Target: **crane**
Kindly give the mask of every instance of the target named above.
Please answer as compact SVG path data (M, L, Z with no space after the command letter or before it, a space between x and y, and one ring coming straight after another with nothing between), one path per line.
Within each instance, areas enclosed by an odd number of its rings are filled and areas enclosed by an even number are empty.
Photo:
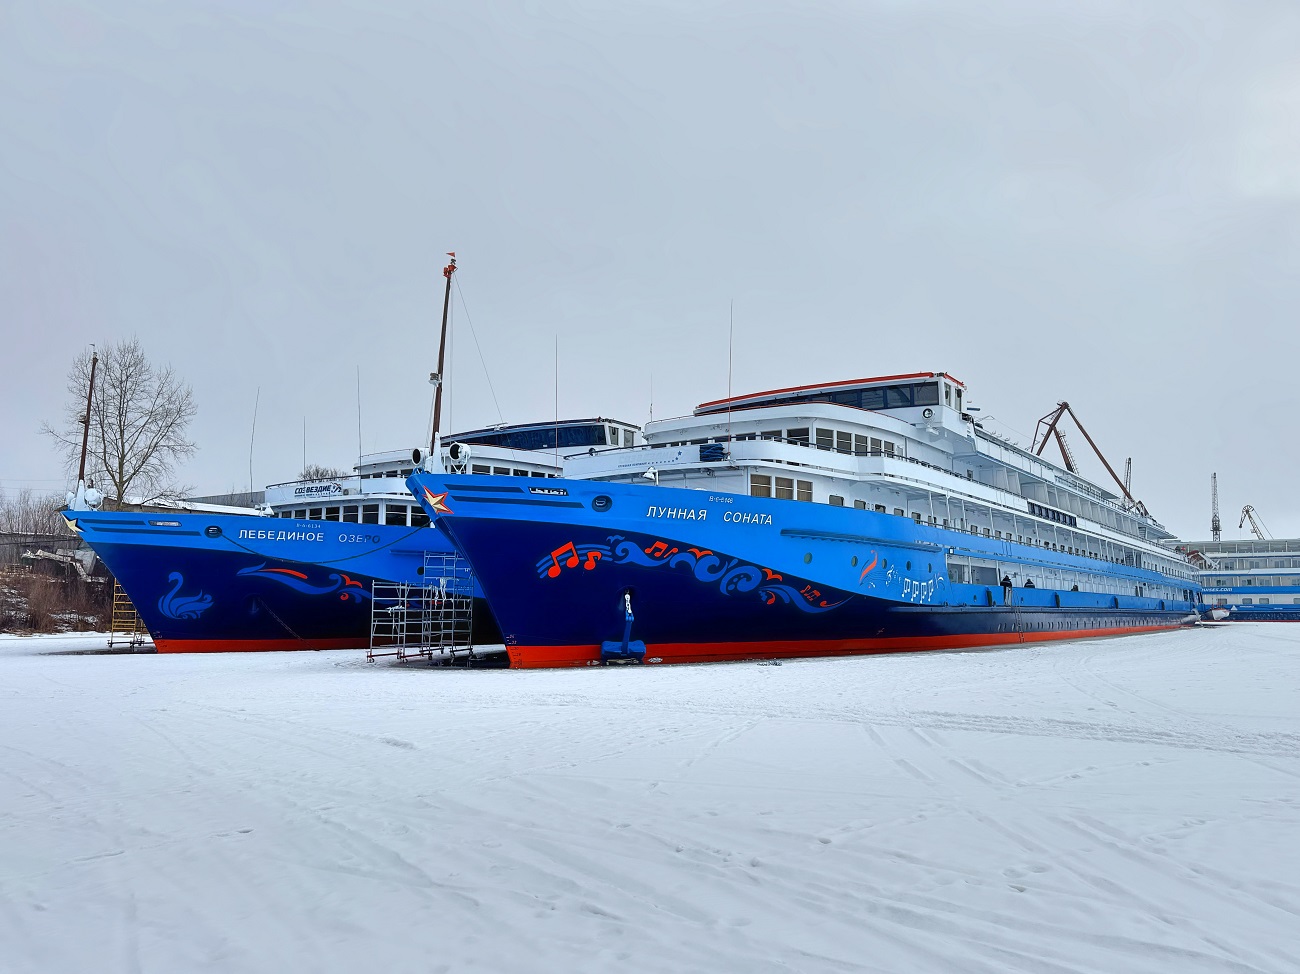
M1211 528L1212 540L1217 542L1221 540L1221 524L1219 508L1219 501L1217 485L1217 472L1212 473L1212 513Z
M1249 522L1252 531L1258 540L1271 540L1271 536L1255 513L1254 507L1249 504L1243 507L1241 517L1239 524L1239 529Z
M1128 484L1118 476L1080 421L1068 402L1060 401L1054 410L1039 420L1034 433L1034 454L1041 456L1049 440L1054 436L1057 440L1067 470L1072 473L1078 473L1077 466L1059 424L1064 415L1068 413L1076 426L1122 491L1126 507L1135 510L1142 516L1149 516L1149 512L1143 503L1133 498ZM1040 442L1038 430L1046 425ZM1129 474L1131 477L1131 457Z

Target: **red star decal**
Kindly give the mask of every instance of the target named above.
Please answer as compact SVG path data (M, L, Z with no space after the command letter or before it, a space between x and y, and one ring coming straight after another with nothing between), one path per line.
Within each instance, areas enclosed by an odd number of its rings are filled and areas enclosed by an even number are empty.
M431 513L436 515L441 514L452 514L451 509L446 505L445 500L447 496L447 491L439 494L433 494L427 487L423 488L425 501Z

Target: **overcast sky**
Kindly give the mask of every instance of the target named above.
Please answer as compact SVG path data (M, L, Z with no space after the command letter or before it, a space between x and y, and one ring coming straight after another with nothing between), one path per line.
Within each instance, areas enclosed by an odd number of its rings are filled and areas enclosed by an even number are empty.
M152 359L170 363L194 387L198 452L181 477L203 494L247 486L254 397L260 392L252 476L257 485L293 478L306 460L349 468L358 454L358 368L363 450L407 448L427 438L445 250L459 253L450 426L552 418L559 342L559 413L645 420L670 416L727 393L728 308L735 309L734 391L901 372L943 369L966 381L994 427L1027 443L1038 417L1067 398L1118 469L1132 455L1134 491L1169 528L1191 538L1208 536L1210 471L1218 470L1226 537L1234 538L1241 505L1253 503L1276 536L1300 536L1296 441L1300 224L1300 4L1287 2L859 0L841 2L321 3L0 3L0 488L64 489L60 461L37 427L62 415L68 364L87 344L138 336Z

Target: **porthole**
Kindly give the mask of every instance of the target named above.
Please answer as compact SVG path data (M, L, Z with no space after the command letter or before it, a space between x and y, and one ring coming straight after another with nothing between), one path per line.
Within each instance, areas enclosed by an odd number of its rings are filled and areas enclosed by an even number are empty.
M803 559L805 564L810 563L812 559L812 554L809 552L805 554Z
M607 495L598 495L592 500L591 507L597 512L607 512L612 506L612 499Z
M927 566L927 572L932 573L933 573L933 568L932 563L928 563Z
M206 527L204 532L207 537L211 538L215 538L222 535L222 529L216 525L211 525Z
M858 564L858 558L855 554L851 559L851 565L855 568Z
M909 562L906 562L906 569L910 571L912 567L911 561L907 561Z

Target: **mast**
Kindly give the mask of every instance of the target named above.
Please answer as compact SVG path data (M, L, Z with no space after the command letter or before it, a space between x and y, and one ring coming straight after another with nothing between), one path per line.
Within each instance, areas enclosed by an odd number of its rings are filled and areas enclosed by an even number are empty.
M436 387L435 395L431 447L431 456L438 457L443 382L451 284L453 275L456 269L456 261L455 252L447 252L451 262L442 270L446 281L438 358L437 371L431 375L431 381Z
M86 406L86 410L83 420L83 441L81 449L78 479L78 490L84 482L88 447L88 442L95 377L98 359L96 351L92 351L92 360Z
M1212 540L1217 542L1221 540L1221 523L1219 507L1219 501L1217 485L1217 471L1212 474L1212 517L1211 524Z

